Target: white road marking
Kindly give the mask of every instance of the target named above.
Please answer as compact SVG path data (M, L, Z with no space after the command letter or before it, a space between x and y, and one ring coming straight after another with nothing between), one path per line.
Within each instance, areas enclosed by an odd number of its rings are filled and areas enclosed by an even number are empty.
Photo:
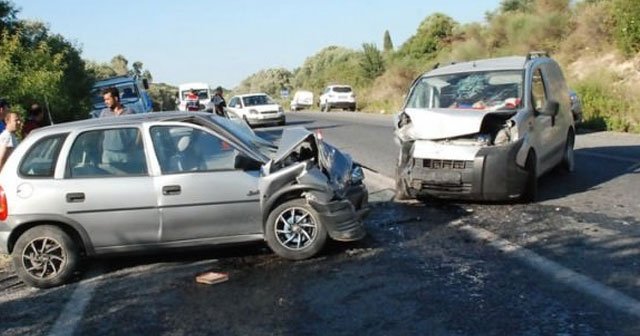
M501 238L497 235L485 229L452 223L451 226L468 233L475 239L488 242L492 247L509 254L533 268L547 275L552 279L569 287L579 292L584 293L613 308L633 316L640 317L640 302L629 296L579 273L565 267L560 264L545 258L528 249ZM395 184L394 180L381 174L365 170L366 177L365 181L371 184L370 189L378 190L390 188L393 188ZM620 161L628 161L624 159ZM615 158L619 160L622 158Z
M638 163L630 167L627 171L630 173L635 173L640 172L640 162L638 162Z
M601 302L624 313L638 317L640 317L640 302L616 290L598 282L584 275L569 269L555 262L545 258L530 250L501 238L489 231L481 228L475 228L468 225L464 225L457 228L470 234L474 239L487 242L493 247L503 252L513 256L531 267L549 276L556 281L564 284L576 290L589 295L597 299Z
M93 293L97 285L98 281L95 278L91 280L79 282L75 290L48 334L49 336L68 335L74 334L76 329L83 317L85 308L91 299Z

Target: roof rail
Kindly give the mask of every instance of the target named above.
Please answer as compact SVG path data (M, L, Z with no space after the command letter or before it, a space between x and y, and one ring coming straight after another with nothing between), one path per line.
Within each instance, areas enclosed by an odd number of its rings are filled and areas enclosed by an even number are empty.
M433 69L431 70L436 69L442 65L442 66L446 66L453 65L457 63L456 61L451 61L447 62L442 63L444 64L439 63L439 62L435 64L432 68Z
M549 54L545 51L530 51L526 57L527 61L535 58L544 57L549 57Z

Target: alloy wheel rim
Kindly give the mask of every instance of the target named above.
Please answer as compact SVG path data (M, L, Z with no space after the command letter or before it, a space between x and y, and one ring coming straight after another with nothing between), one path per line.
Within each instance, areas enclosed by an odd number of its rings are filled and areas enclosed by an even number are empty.
M291 250L301 250L312 244L316 237L318 229L316 221L310 212L305 209L298 207L294 207L281 212L276 220L276 224L274 228L276 237L279 243L284 247Z
M66 255L62 246L57 240L49 237L43 237L32 240L24 249L22 255L22 264L29 275L38 279L47 279L57 276L62 270L66 263Z

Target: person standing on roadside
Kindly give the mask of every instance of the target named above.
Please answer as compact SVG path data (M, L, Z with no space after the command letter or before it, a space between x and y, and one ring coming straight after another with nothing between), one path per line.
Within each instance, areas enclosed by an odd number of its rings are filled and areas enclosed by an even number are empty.
M18 141L15 135L20 126L21 122L20 118L18 113L9 111L4 114L4 122L6 126L4 130L0 134L0 172L13 150L18 145Z
M116 129L112 130L105 130L103 134L102 149L102 163L108 163L126 164L131 159L129 153L136 142L137 132L135 129ZM104 118L119 117L125 115L133 114L133 111L120 103L120 98L118 89L114 87L110 87L103 91L103 98L106 106L101 112L99 118Z
M110 117L114 117L129 114L133 114L131 109L121 104L120 99L119 93L118 89L114 87L110 87L102 91L104 101L106 106L100 113L99 118Z
M226 107L226 102L223 96L223 90L221 86L219 86L214 90L214 95L211 99L211 103L213 104L213 112L219 116L225 117L226 115L224 110Z
M4 118L6 114L10 111L10 106L7 100L3 98L0 98L0 132L4 131L6 125L4 121Z
M37 103L33 103L29 111L27 119L24 123L21 130L22 138L23 139L34 129L42 127L42 122L44 118L44 111Z

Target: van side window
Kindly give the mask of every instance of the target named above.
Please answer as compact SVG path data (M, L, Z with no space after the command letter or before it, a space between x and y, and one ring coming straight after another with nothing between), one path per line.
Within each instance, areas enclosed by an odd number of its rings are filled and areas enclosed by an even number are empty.
M543 110L546 104L547 100L545 88L542 73L540 69L537 69L534 73L532 79L532 100L533 106L535 111L540 112Z

